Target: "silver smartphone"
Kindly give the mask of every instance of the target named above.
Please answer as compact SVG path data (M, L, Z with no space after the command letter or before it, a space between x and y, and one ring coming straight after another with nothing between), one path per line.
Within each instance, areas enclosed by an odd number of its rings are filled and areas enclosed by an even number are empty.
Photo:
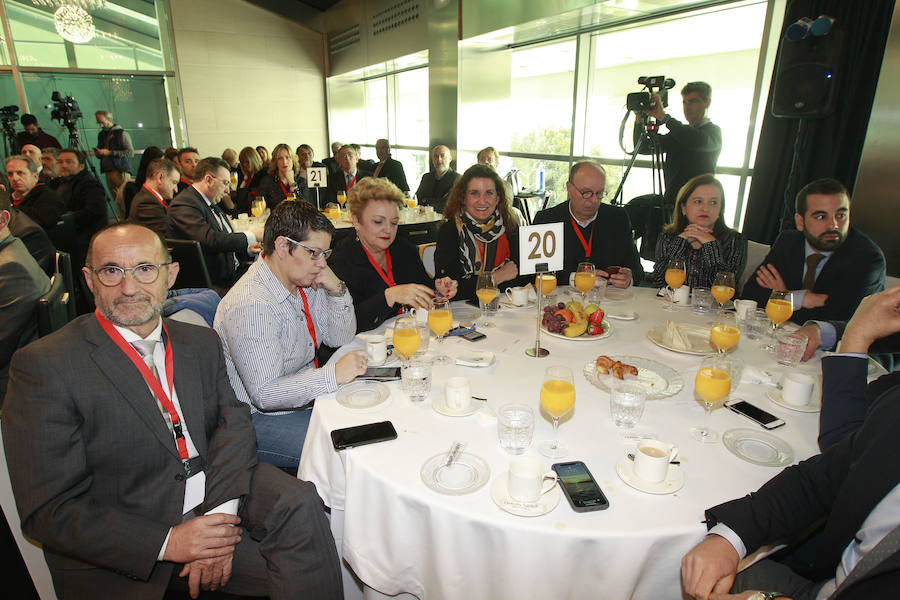
M727 402L726 407L733 411L742 415L755 422L767 430L773 430L786 424L783 420L744 400L737 398Z

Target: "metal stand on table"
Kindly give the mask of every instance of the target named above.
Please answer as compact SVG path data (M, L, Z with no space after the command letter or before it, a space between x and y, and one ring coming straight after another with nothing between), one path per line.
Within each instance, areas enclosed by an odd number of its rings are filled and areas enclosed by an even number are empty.
M545 209L552 192L549 190L539 190L541 191L529 192L522 191L516 194L513 200L513 205L519 204L526 220L526 224L530 225L538 212ZM542 198L540 206L532 216L528 201L531 198Z
M543 296L542 291L543 286L537 283L541 279L541 275L548 272L546 268L545 262L536 269L536 279L537 310L536 337L534 347L526 348L525 353L527 356L541 358L548 356L550 354L549 350L541 347L540 343L541 333L542 313L541 300ZM540 267L544 266L542 271Z

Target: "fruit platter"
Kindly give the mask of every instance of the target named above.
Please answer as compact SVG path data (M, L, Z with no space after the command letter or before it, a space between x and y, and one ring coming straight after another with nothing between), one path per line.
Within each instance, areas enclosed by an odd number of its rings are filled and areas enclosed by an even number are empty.
M544 307L541 326L543 331L553 337L583 341L603 339L612 335L613 330L612 326L605 318L605 312L599 306L592 304L585 307L580 302L571 301L567 303L560 302Z

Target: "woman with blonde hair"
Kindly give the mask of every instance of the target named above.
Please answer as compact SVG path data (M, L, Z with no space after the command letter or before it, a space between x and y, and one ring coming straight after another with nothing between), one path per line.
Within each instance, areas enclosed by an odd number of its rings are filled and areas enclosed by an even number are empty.
M256 194L265 172L258 152L252 147L247 146L242 149L238 156L239 167L238 172L238 186L234 198L234 214L250 213L251 200Z
M267 173L260 184L258 194L264 196L267 207L271 210L287 198L303 201L306 197L306 180L299 177L299 165L292 149L286 144L282 143L277 145L273 150Z

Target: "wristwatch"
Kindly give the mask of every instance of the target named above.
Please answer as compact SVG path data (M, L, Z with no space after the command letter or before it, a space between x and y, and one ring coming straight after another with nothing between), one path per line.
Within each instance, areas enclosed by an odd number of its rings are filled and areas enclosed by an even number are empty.
M341 297L347 292L347 287L345 283L341 280L339 280L339 284L338 288L335 292L327 291L328 296L333 297Z
M774 600L777 598L785 595L779 592L765 591L758 591L753 595L748 598L748 600Z

